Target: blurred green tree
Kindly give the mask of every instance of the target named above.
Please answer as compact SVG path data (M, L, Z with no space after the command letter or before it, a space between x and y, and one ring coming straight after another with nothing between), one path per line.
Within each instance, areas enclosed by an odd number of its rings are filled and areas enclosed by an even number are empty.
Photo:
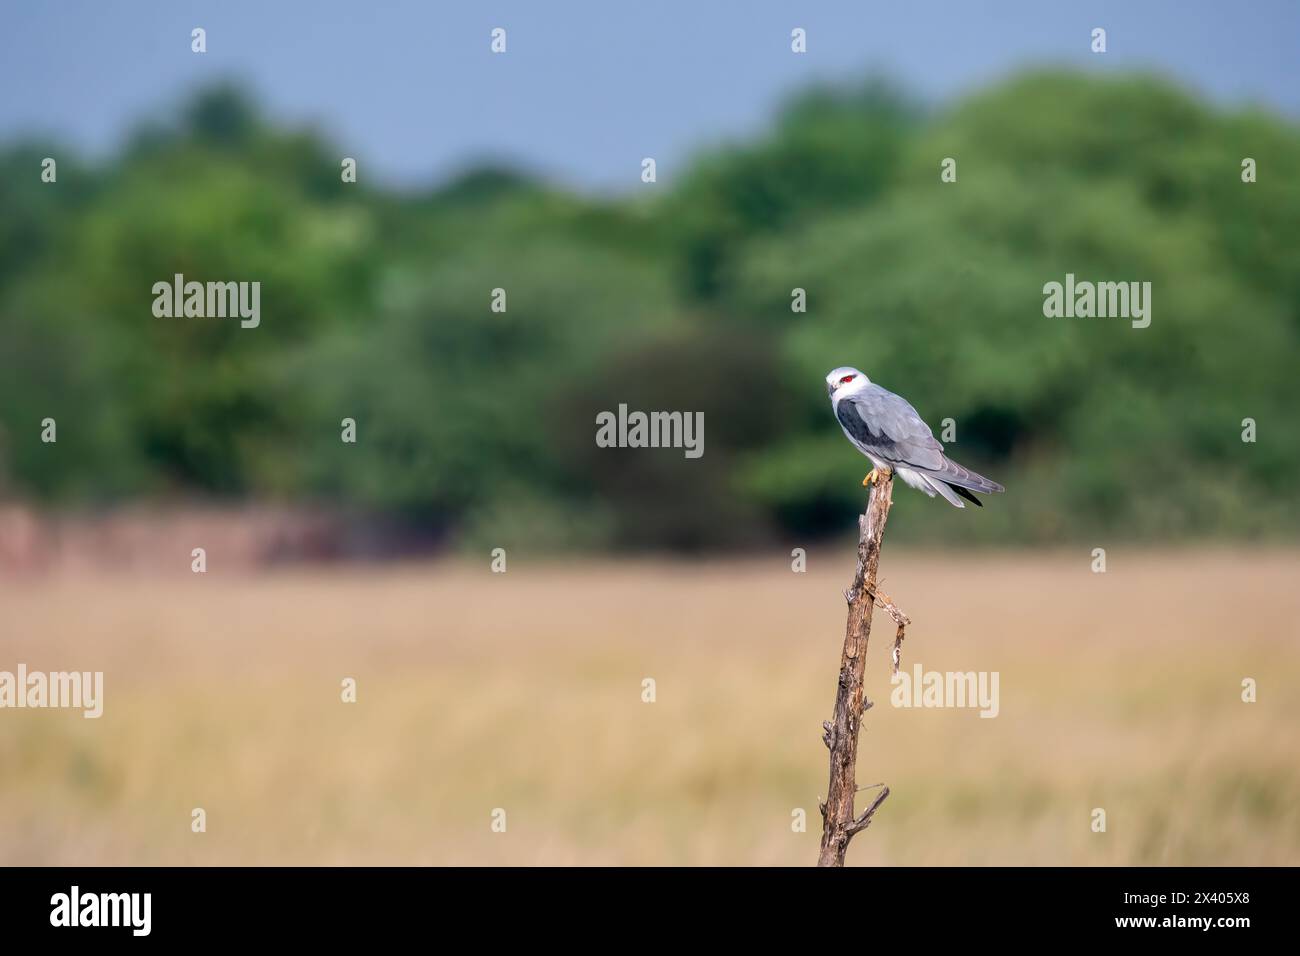
M974 517L906 493L892 532L901 538L1045 543L1104 531L1135 537L1294 535L1300 526L1292 489L1300 445L1291 421L1300 319L1300 133L1293 124L1261 111L1216 109L1158 78L1037 71L929 113L880 80L796 97L761 137L699 155L675 187L654 200L580 197L500 166L477 169L438 189L411 193L340 182L339 155L319 133L275 127L238 88L206 90L168 122L140 128L114 159L92 165L46 143L13 143L0 157L0 493L64 505L176 494L322 502L393 521L454 530L467 542L523 535L531 546L715 549L852 529L863 463L831 419L821 381L827 368L851 363L912 401L935 429L953 419L952 455L1002 480L1010 491ZM595 447L595 415L618 406L706 412L705 457ZM262 282L264 322L254 331L223 320L153 318L151 286L179 272L189 279ZM1069 273L1081 279L1152 282L1152 323L1043 317L1041 287ZM58 185L39 182L40 159L60 155ZM60 421L57 447L39 441L44 417ZM357 419L357 445L339 441L342 418ZM1259 182L1240 181L1245 156L1257 160ZM957 183L940 182L943 158L957 160ZM1256 419L1258 442L1241 442L1242 419ZM793 288L807 290L807 312L791 311ZM505 289L506 311L491 311L492 289Z

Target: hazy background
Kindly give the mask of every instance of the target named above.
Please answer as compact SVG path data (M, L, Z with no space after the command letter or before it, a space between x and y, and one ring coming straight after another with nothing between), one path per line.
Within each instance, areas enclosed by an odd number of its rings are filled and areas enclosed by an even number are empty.
M726 138L751 138L769 125L774 107L792 91L815 80L854 81L866 70L887 74L928 103L942 103L1037 63L1111 74L1154 67L1221 103L1260 102L1294 117L1300 112L1300 85L1294 81L1300 9L1285 0L1264 0L1247 5L1177 0L1042 3L1031 0L1000 0L996 4L920 3L870 6L839 0L797 5L777 0L719 0L701 5L671 2L650 7L585 0L458 3L395 0L367 7L333 0L271 8L254 1L141 0L131 4L70 0L61 4L14 5L0 40L0 70L7 92L0 104L0 134L52 133L101 156L122 144L134 123L162 114L195 87L233 75L256 87L261 104L280 122L317 121L367 165L367 178L425 185L492 155L580 187L628 191L642 155L656 155L665 183L702 147ZM494 58L485 38L496 25L509 29L510 55ZM202 57L177 40L196 26L206 27L211 43ZM1097 57L1081 39L1098 25L1109 29L1109 52ZM809 31L809 54L791 56L788 36L795 25Z
M1002 715L890 708L885 639L873 644L859 782L887 781L895 792L849 860L883 863L1296 863L1300 858L1295 602L1300 220L1300 14L1293 4L930 4L901 10L849 4L437 5L71 3L6 10L0 41L0 668L105 670L106 715L0 711L0 862L811 863L827 764L819 725L830 713L864 463L830 416L822 376L847 363L909 398L931 425L955 420L951 455L1008 486L984 508L959 511L900 487L886 538L885 587L913 618L905 663L1002 672ZM619 406L704 412L705 454L595 447L595 414ZM187 279L261 282L261 324L152 316L153 283ZM1044 282L1151 281L1152 324L1042 316ZM492 808L510 811L508 834L489 832ZM342 678L358 679L358 704L338 701ZM494 26L508 29L508 53L488 52ZM358 159L359 183L340 182L342 157ZM1095 806L1111 813L1108 834L1088 829ZM808 54L789 52L794 26L808 30ZM190 52L192 27L207 29L208 54ZM1108 53L1088 52L1095 26L1108 30ZM189 832L196 806L209 810L209 833ZM1260 681L1259 703L1240 702L1245 677ZM42 158L58 159L58 183L41 183ZM208 573L190 573L192 548L207 549ZM957 159L958 182L939 182L942 158ZM490 549L506 549L508 573L490 572ZM791 288L807 289L808 312L791 313ZM357 419L357 444L340 442L342 418ZM658 160L658 182L640 182L642 158ZM1241 183L1242 158L1257 160L1258 183ZM791 573L793 547L806 549L808 573ZM793 808L809 813L808 833L790 831ZM489 311L495 287L507 289L508 312ZM42 419L57 420L58 443L41 442ZM641 702L643 678L658 680L658 701Z
M1290 426L1300 297L1296 108L1294 8L1277 19L1161 5L1053 13L888 15L827 7L808 22L810 53L789 52L789 26L804 20L775 8L639 17L581 9L482 12L393 7L378 20L339 8L274 14L238 4L219 8L25 8L8 31L1 164L0 491L17 500L84 509L137 501L256 502L325 509L336 524L301 547L350 554L468 545L708 551L809 539L840 531L860 496L852 477L862 462L829 418L822 375L848 363L909 397L932 425L955 420L954 455L1015 489L991 510L955 516L907 495L898 539L1056 543L1100 531L1129 538L1294 536L1293 483L1300 447ZM255 331L227 321L153 319L151 285L180 272L193 279L261 281L264 321ZM705 456L596 448L595 413L619 406L705 412ZM1153 324L1043 318L1041 286L1070 272L1082 279L1152 282ZM487 35L498 21L509 28L509 53L491 55ZM190 53L189 26L206 23L209 54ZM1107 26L1109 53L1089 53L1091 23ZM358 159L360 183L340 183L341 157ZM39 181L40 158L59 160L58 184ZM940 184L939 161L957 158L959 183ZM43 417L59 422L58 446L39 441ZM640 183L642 157L658 159L660 181ZM1240 182L1242 156L1258 161L1260 182ZM358 444L338 440L343 417L357 419ZM808 313L790 312L793 287L807 289ZM506 315L487 308L496 287L508 291ZM1258 443L1240 441L1245 417L1258 422Z

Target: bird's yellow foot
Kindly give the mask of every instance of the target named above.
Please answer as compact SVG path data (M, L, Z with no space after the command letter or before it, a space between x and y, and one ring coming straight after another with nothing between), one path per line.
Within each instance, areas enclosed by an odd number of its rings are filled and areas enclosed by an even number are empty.
M877 476L877 469L873 468L871 472L866 476L864 478L862 482L863 488L873 483Z

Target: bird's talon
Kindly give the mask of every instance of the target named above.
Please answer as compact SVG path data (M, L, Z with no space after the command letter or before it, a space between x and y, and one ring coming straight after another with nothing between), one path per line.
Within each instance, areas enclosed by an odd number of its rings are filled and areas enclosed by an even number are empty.
M873 483L877 476L877 469L873 468L871 472L863 479L862 486L865 487Z

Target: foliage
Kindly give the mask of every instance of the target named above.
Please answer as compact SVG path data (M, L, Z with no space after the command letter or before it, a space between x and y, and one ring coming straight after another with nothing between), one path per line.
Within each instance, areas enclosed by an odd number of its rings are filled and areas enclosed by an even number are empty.
M119 156L95 165L51 144L24 142L0 150L0 491L61 506L180 495L322 502L458 532L467 541L530 527L542 546L716 549L852 529L864 465L830 417L821 377L847 363L910 399L933 427L953 418L952 456L1008 485L981 513L959 513L902 489L892 533L914 539L1053 542L1101 532L1136 537L1293 535L1300 523L1291 492L1300 446L1292 421L1300 315L1300 138L1294 125L1263 112L1217 110L1156 78L1027 74L930 115L884 84L811 92L790 103L763 138L699 155L680 179L619 200L576 196L509 169L482 168L438 189L412 194L340 181L337 151L317 133L274 128L238 90L207 90L172 123L140 129ZM595 414L624 402L634 408L705 411L705 455L595 447ZM261 281L263 322L255 331L223 319L153 317L151 286L178 273L189 279ZM1085 281L1150 281L1153 321L1044 318L1042 286L1069 273ZM60 156L57 185L38 181L42 156ZM40 421L58 420L58 444L40 442ZM958 182L940 182L941 158L957 159ZM1244 156L1257 160L1259 182L1240 181ZM355 446L338 440L346 417L359 425ZM1256 419L1258 442L1241 442L1242 419ZM791 311L793 288L807 289L807 313ZM489 310L492 289L506 289L507 312Z

